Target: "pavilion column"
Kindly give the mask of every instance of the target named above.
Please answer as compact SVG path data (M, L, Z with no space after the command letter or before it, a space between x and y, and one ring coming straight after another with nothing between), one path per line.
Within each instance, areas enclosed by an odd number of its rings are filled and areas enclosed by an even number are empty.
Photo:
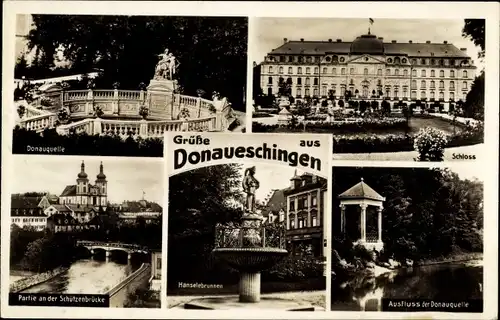
M382 242L382 213L383 207L381 206L379 206L377 212L378 210L378 241L381 242Z
M367 205L365 204L360 204L361 212L361 238L362 242L366 242L366 211Z
M345 219L345 205L341 204L342 205L339 205L341 209L341 232L345 232L345 228L346 224Z

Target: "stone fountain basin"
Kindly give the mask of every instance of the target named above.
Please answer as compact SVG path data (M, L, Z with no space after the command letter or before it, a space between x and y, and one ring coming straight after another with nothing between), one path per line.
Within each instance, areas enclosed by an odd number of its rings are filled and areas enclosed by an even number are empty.
M276 264L286 256L288 255L287 250L279 248L267 247L253 247L249 248L217 248L212 251L215 255L226 262L229 266L240 271L247 272L259 272L270 268Z

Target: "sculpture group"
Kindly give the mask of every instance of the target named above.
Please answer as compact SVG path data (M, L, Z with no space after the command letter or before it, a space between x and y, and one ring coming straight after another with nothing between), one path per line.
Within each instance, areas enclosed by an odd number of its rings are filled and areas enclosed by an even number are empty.
M166 48L165 51L157 56L161 58L157 64L155 70L155 74L154 79L157 80L167 79L168 80L173 80L177 68L180 64L172 53Z

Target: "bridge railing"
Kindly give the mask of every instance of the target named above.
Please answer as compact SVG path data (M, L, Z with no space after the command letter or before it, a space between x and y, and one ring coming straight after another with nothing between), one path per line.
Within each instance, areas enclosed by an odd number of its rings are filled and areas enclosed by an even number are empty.
M94 241L82 240L78 240L76 245L83 246L103 247L112 248L121 248L134 250L149 251L147 247L139 245L133 244L129 244L118 242L108 242Z

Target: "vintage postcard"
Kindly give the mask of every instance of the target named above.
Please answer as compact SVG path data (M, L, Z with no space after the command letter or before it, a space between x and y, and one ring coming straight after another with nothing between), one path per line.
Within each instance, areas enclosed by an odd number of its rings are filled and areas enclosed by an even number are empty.
M77 307L160 308L163 198L163 164L161 159L134 159L95 157L63 157L16 155L12 171L16 179L11 183L10 219L2 219L3 223L10 223L10 251L8 268L4 269L9 275L9 306Z
M17 154L106 155L111 156L162 156L163 136L166 131L241 131L244 126L245 96L247 61L247 17L211 17L91 15L19 14L15 18L15 52L7 53L15 56L13 87L12 116L11 126L13 137L12 153ZM226 59L215 59L222 54Z
M168 134L165 139L166 173L168 177L167 242L167 300L169 308L188 310L324 311L326 307L327 241L330 206L329 194L331 140L327 135L239 134Z
M334 140L334 160L471 161L481 157L484 149L485 81L485 39L479 40L476 34L485 28L485 19L366 19L316 18L255 18L254 32L255 42L254 51L252 132L303 132L331 134Z

